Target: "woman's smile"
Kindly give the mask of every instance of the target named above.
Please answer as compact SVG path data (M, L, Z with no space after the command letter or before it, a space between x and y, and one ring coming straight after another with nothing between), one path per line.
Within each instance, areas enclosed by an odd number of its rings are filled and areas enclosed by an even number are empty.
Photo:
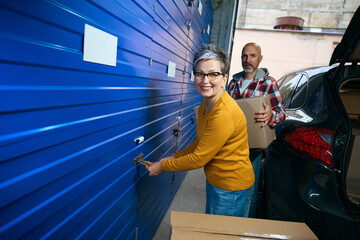
M209 90L213 87L211 86L201 86L201 88L205 91Z
M203 73L203 75L195 78L195 84L196 88L200 95L202 95L205 101L212 100L210 101L215 101L220 98L223 92L223 88L226 82L226 78L222 75L212 76L207 75L210 73L221 73L221 65L220 61L212 59L207 60L202 60L198 62L196 68L196 72Z

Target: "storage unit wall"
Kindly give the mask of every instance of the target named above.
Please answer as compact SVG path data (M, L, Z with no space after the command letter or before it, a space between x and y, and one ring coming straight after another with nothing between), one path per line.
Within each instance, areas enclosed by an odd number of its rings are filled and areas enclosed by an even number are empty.
M142 164L134 165L134 159L141 155L143 160L157 161L192 142L196 134L193 107L200 103L201 98L196 92L192 78L192 57L202 44L209 42L209 36L195 22L211 22L212 9L210 1L160 0L112 1L86 0L17 0L0 2L0 109L0 239L135 239L151 239L170 204L186 173L164 173L157 177L150 177ZM84 41L85 24L117 38L115 66L84 60ZM199 3L203 8L201 16L198 10Z

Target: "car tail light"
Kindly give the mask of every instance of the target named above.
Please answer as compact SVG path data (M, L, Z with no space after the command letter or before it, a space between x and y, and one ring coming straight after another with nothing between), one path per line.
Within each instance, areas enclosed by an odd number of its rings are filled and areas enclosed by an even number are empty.
M326 129L321 128L307 127L298 128L289 133L285 136L285 140L290 149L293 151L311 158L313 158L323 163L332 168L332 162L331 155L332 157L331 146L331 140L334 134L334 131Z

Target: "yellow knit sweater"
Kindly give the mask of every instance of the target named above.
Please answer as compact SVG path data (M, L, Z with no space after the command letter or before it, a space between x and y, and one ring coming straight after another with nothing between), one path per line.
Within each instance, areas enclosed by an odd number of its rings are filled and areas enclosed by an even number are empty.
M186 148L174 154L175 159L162 162L161 165L164 171L186 171L204 167L206 177L210 184L222 189L231 191L244 190L250 188L254 182L254 174L251 163L249 159L249 151L247 135L246 119L242 111L236 102L229 95L226 91L207 114L204 114L205 106L204 100L200 106L198 111L199 115L198 119L196 139Z

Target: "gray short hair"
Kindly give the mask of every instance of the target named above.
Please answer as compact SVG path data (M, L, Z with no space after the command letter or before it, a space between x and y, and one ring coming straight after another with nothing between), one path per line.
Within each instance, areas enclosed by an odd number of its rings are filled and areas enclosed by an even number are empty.
M202 60L208 60L213 59L218 60L221 64L221 71L223 75L228 74L230 66L230 62L229 57L225 52L224 50L211 44L206 44L208 45L205 45L195 54L193 62L193 70L195 73L197 63Z

